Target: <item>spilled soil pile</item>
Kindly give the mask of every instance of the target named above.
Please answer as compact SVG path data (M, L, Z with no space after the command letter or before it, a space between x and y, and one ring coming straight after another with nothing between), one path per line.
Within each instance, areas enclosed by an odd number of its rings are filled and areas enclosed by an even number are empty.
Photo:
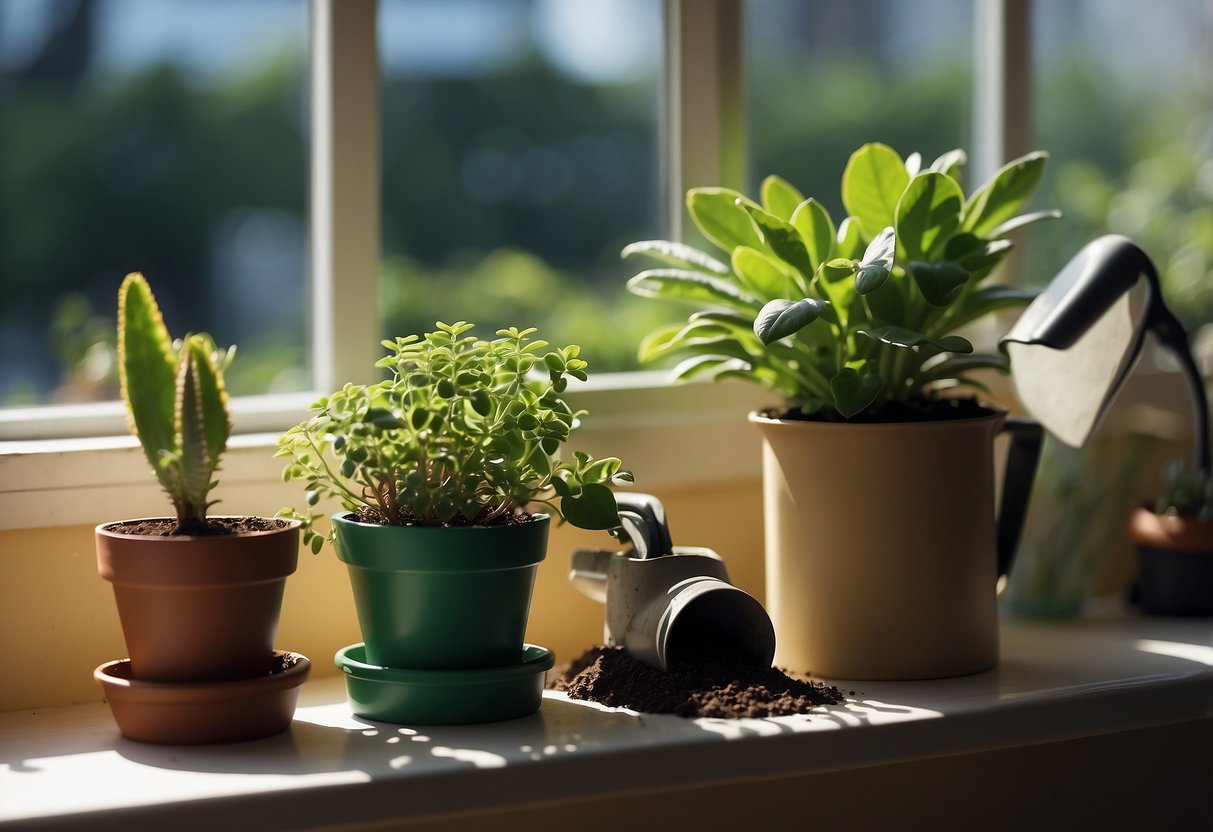
M552 683L551 687L565 692L570 698L591 701L613 707L623 707L642 712L671 714L683 717L758 718L809 713L818 706L843 703L843 694L837 687L794 678L776 668L754 668L727 656L702 654L687 658L668 673L642 663L619 647L595 647L579 658Z

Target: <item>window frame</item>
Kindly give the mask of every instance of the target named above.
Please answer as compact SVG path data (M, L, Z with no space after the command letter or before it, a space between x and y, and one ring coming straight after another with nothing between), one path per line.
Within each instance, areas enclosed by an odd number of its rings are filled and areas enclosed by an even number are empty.
M280 466L269 452L276 433L303 418L310 400L344 382L369 382L380 351L378 333L349 335L348 320L376 319L379 248L379 81L377 27L378 0L310 0L311 120L309 234L313 390L296 394L234 398L232 407L235 432L224 470L240 469L245 486L278 486ZM574 403L594 413L575 440L626 460L644 460L637 484L648 489L758 478L757 434L744 424L744 413L770 402L768 393L740 383L670 386L664 372L601 374L572 392ZM658 137L665 235L682 237L685 189L702 184L746 185L747 165L742 46L743 0L663 0L663 74ZM120 402L0 410L0 530L97 522L113 518L111 500L97 497L122 493L136 503L162 498L127 428ZM1024 115L1030 110L1027 59L1031 0L975 0L974 160L989 173L1027 140ZM54 513L37 508L48 494L56 495ZM685 448L684 454L650 452L654 448ZM693 454L695 466L685 465L685 453Z

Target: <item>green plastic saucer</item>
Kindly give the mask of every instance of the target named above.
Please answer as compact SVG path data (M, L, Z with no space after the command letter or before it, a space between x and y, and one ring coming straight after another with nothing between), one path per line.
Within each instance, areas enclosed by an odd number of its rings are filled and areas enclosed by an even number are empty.
M345 675L348 700L355 714L368 719L403 724L430 725L479 723L517 718L536 712L541 702L546 672L554 666L555 657L551 649L525 644L520 663L490 668L462 670L422 670L377 666L366 663L364 643L357 643L341 649L335 655L335 664Z

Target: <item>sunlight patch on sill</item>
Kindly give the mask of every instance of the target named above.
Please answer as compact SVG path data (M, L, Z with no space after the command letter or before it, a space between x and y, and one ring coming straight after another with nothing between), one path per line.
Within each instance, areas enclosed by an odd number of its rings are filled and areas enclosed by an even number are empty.
M1135 649L1149 653L1187 660L1213 667L1213 647L1209 646L1151 639L1138 639L1135 643Z

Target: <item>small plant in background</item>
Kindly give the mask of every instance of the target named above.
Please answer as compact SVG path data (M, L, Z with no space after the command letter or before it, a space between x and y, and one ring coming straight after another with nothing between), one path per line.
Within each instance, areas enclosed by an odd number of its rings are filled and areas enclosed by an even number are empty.
M1203 521L1213 520L1213 478L1208 471L1190 472L1181 460L1173 460L1164 470L1164 494L1156 502L1154 508L1156 513L1160 514L1194 518Z
M231 431L223 372L235 354L234 346L225 353L217 349L211 336L204 333L190 334L175 342L170 338L151 288L141 273L128 273L119 290L117 346L121 394L126 407L130 429L137 438L161 485L171 498L177 517L176 534L195 535L207 532L207 510L215 503L207 498L216 484L214 477Z
M1013 247L1005 235L1035 221L1060 216L1057 210L1018 215L1042 176L1047 154L1036 152L1009 163L966 198L958 176L966 155L957 149L938 158L925 170L917 152L905 160L884 144L866 144L852 155L842 177L842 201L849 215L837 226L821 204L774 175L761 185L761 205L726 188L695 188L686 196L689 213L703 235L727 255L727 262L678 242L645 240L624 248L623 257L646 256L663 264L635 275L627 286L637 295L687 302L697 309L686 322L662 326L643 340L639 353L644 362L680 355L674 376L681 380L700 376L745 378L783 396L792 416L830 419L875 418L931 402L942 389L959 384L982 386L966 374L981 369L1008 370L1004 356L975 353L972 343L953 331L999 309L1026 304L1035 293L1012 286L982 284Z
M289 458L283 479L305 481L309 507L330 496L364 522L425 526L490 525L515 522L528 505L541 504L577 527L609 530L619 525L617 506L608 483L632 481L616 457L596 460L578 451L566 462L555 458L583 411L574 411L563 398L569 377L585 380L587 365L576 346L549 349L548 342L533 338L535 329L501 329L493 341L473 337L471 323L437 324L437 331L382 342L391 353L376 364L390 372L390 378L371 386L348 385L312 405L313 416L281 436L277 456ZM311 528L316 517L309 508L305 515L288 508L280 515L303 520L306 542L318 553L324 539Z

